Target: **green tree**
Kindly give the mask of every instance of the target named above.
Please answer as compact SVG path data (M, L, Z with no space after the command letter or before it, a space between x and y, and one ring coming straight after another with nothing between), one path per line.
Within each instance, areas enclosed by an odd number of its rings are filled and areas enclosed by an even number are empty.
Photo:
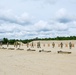
M3 38L3 42L2 40L3 44L7 44L8 40L7 38Z

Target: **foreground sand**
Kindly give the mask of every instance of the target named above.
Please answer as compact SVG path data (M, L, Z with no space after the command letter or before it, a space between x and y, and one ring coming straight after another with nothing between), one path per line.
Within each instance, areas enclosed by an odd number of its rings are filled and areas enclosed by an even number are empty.
M34 52L28 52L25 50L19 51L21 50L4 50L0 49L0 75L76 75L76 53L69 54L65 54L49 53L40 53L36 51Z

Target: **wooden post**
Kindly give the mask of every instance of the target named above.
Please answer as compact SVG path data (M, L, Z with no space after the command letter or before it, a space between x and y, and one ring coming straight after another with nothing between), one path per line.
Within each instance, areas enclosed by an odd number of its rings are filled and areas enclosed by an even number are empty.
M42 45L45 47L45 44Z
M72 47L74 47L74 44L72 44Z
M60 44L58 44L58 47L60 47Z
M48 44L48 47L50 47L50 44Z
M68 44L65 44L65 47L68 47Z

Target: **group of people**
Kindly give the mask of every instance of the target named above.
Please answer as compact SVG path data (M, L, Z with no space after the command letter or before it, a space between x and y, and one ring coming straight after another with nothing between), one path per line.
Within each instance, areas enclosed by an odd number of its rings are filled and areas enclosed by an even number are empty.
M67 48L68 45L70 49L74 46L73 45L70 41L69 44L65 44ZM19 48L21 44L17 42L15 42L14 45L14 47L17 47L19 44ZM41 48L41 43L39 42L37 42L37 48ZM62 48L63 48L64 43L63 45L62 41L60 44L57 45ZM55 43L53 41L52 45L53 49L55 47ZM34 47L33 41L31 47ZM0 42L0 46L2 46L2 42ZM7 46L8 48L9 44L7 41ZM29 47L29 43L27 43L27 47Z
M18 42L14 42L14 47L18 48L16 47L20 46L19 47L22 45ZM0 47L2 47L3 43L1 41L0 43ZM10 44L7 42L6 46L7 45L8 48Z
M72 43L70 41L69 44L68 43L70 50L72 47ZM62 41L59 45L59 47L63 48L63 44ZM55 43L53 41L52 45L53 49L55 47Z
M73 46L71 42L68 43L70 44L65 44L66 46L67 48L67 46L71 49ZM63 47L64 45L62 41L59 45L58 43L58 47L64 48ZM41 43L39 42L37 42L37 48L41 48ZM52 45L53 49L55 47L55 43L53 41ZM34 43L32 42L30 46L34 48ZM29 43L28 42L27 47L29 47ZM45 47L45 44L44 45ZM49 45L48 44L48 46L49 46Z

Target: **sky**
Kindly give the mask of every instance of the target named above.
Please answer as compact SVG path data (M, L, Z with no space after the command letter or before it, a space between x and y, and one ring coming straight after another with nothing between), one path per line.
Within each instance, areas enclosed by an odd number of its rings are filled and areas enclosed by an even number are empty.
M30 39L38 37L39 38L48 38L52 37L51 38L59 36L76 36L76 7L75 9L76 5L76 0L0 0L0 39L6 37L4 38L13 39Z

